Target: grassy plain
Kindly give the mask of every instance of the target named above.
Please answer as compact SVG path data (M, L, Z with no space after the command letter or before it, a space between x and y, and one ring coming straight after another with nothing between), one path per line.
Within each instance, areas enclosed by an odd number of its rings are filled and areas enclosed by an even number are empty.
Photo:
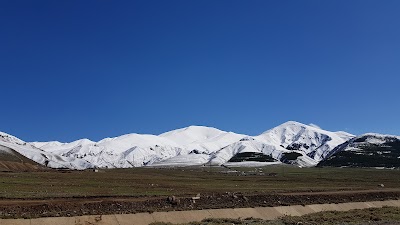
M383 189L377 185L384 184L385 189L400 188L400 169L389 170L353 168L300 168L288 166L268 166L260 169L250 168L235 168L240 172L236 173L228 169L220 167L153 168L114 169L102 170L98 172L88 171L59 171L53 170L37 172L0 172L0 198L21 198L25 199L67 197L133 196L166 196L170 195L183 196L188 196L200 193L214 193L237 192L249 194L256 193L261 194L289 192L303 192Z

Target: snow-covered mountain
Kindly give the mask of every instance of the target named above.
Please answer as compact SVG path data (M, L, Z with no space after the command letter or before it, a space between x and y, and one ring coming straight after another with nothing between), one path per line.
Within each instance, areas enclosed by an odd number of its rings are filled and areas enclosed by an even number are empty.
M67 157L83 159L97 167L110 168L122 168L137 167L151 164L156 161L161 161L180 154L182 150L176 143L165 138L154 135L129 134L113 138L107 138L98 142L94 142L87 139L80 140L69 143L49 142L51 143L35 142L31 143L37 147L47 151Z
M196 126L179 129L164 133L158 136L154 135L133 134L129 134L114 138L106 138L98 142L94 142L84 139L69 143L51 142L31 142L35 147L67 157L73 157L85 160L98 167L115 168L122 168L137 167L149 165L156 163L169 163L163 161L168 160L174 165L200 165L208 162L211 154L225 146L241 139L244 135L221 131L215 128Z
M191 151L195 151L203 153L211 153L216 151L243 138L245 135L222 131L218 129L214 128L199 126L188 126L190 127L175 130L161 134L160 137L163 137L173 141L184 149Z
M247 152L260 153L276 160L301 166L313 166L328 156L334 148L353 138L353 135L343 132L332 132L324 130L314 125L307 125L292 121L290 121L255 136L251 136L223 131L215 128L200 126L191 126L157 135L137 134L128 134L113 138L106 138L97 142L86 139L82 139L69 143L62 143L57 141L45 142L35 142L27 143L13 136L3 133L0 137L0 145L6 146L43 165L55 168L61 168L82 169L95 167L108 168L124 168L146 166L154 166L213 165L220 165L226 163L233 157Z
M0 133L0 151L6 154L13 154L13 150L14 151L31 160L42 165L53 168L61 168L76 169L80 170L94 167L95 166L84 160L71 157L67 157L42 150L34 145L23 141L11 135L1 132Z
M236 142L216 152L211 160L211 163L216 164L223 164L235 155L242 152L256 152L268 155L278 160L283 161L288 153L293 152L299 153L299 157L293 160L288 160L288 163L292 163L301 166L314 166L333 150L337 145L341 144L355 136L344 132L329 132L313 126L303 124L293 121L289 121L265 132L257 136L244 138L238 142Z
M356 167L400 167L400 137L398 136L377 134L373 133L368 133L349 140L343 144L339 145L333 150L327 156L319 165L323 166Z

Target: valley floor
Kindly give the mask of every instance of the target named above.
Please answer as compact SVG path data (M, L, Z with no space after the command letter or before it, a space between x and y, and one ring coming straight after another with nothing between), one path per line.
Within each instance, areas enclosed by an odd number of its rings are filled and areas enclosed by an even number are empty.
M50 170L39 172L0 172L0 218L25 218L106 214L200 209L219 208L233 208L315 204L400 199L400 170L387 170L344 168L299 168L287 166L269 166L260 168L222 168L218 167L150 168L120 169L94 171L60 171ZM175 196L168 201L167 196Z

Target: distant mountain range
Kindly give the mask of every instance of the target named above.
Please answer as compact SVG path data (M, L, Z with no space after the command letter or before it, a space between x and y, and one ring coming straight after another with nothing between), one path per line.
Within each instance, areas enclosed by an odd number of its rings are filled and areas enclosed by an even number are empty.
M342 131L336 132L327 131L313 125L307 125L292 121L288 121L257 136L251 136L223 131L215 128L200 126L192 126L167 132L160 135L136 134L128 134L113 138L106 138L98 142L85 139L78 140L70 143L62 143L57 141L45 142L25 142L11 135L0 132L0 161L6 160L10 154L17 154L41 165L53 168L83 169L92 168L125 168L147 166L180 166L203 165L252 165L263 165L284 163L296 165L302 167L326 166L367 167L400 167L400 137L391 135L371 134L356 136Z

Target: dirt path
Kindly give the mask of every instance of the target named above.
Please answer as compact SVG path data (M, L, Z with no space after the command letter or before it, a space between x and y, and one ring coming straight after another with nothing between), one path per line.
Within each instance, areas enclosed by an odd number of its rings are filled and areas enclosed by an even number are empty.
M396 218L398 209L394 207L400 207L400 200L392 200L388 201L358 202L349 203L309 205L301 206L301 205L270 207L240 208L196 210L146 213L128 214L97 215L87 216L55 217L25 219L0 219L0 224L5 225L51 225L55 224L96 225L130 225L134 224L139 225L147 225L151 223L167 223L178 224L194 222L199 222L208 218L212 218L218 220L218 218L226 218L218 221L222 224L222 221L226 221L223 225L228 223L225 219L228 218L234 220L250 218L241 222L240 224L261 224L258 219L267 220L275 220L285 215L298 216L315 213L323 211L348 211L354 209L361 209L380 208L386 206L390 206L393 208L389 208L373 211L379 213L371 213L371 211L361 211L353 212L345 217L341 216L336 213L334 217L311 216L314 225L329 221L349 221L349 216L355 219L351 221L369 221L364 224L376 224L374 225L394 224L390 218ZM299 218L295 220L287 217L286 222L297 224L303 223L298 221L309 221L309 218ZM371 223L371 217L375 220L384 220L379 222L387 221L389 223ZM270 224L277 224L273 222Z

